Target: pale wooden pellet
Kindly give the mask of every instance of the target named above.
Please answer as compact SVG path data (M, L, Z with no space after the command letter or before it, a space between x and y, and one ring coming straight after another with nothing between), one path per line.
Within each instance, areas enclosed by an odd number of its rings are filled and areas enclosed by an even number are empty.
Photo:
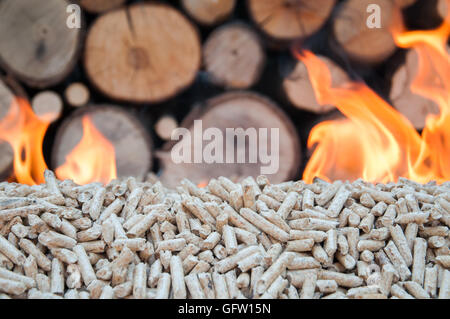
M404 286L409 293L417 299L430 299L430 295L423 289L421 285L420 285L416 282L412 281L408 281L403 283Z
M185 282L190 294L192 299L206 299L206 297L202 288L199 280L197 274L192 274L185 276Z
M101 295L100 295L99 299L113 299L114 295L114 291L112 287L109 285L105 285L102 289Z
M233 227L226 225L223 227L223 231L222 236L227 253L227 254L231 255L236 253L237 251L237 241L235 233Z
M64 293L65 284L64 277L64 267L62 263L59 259L55 258L52 261L52 268L50 274L50 279L51 285L50 292L54 294L63 295Z
M396 269L402 281L404 281L408 279L411 275L411 273L402 256L393 241L389 241L389 242L384 249L384 253L385 252Z
M297 240L289 241L287 242L285 247L286 251L303 252L311 251L314 245L314 240L312 239L303 239L301 240Z
M320 243L324 241L327 237L327 233L322 231L312 230L290 230L289 235L289 239L292 240L308 239L311 238L317 243Z
M79 267L82 278L86 286L90 286L88 285L93 281L97 279L94 271L88 257L84 248L80 245L76 245L73 249L73 250L76 254L78 258L78 262L77 263Z
M441 284L440 286L438 298L441 299L450 299L450 271L448 270L444 270L444 272Z
M36 279L37 289L42 292L50 292L51 286L50 278L48 276L39 273L39 274L36 275Z
M333 293L337 291L338 286L335 280L317 280L316 283L317 288L318 288L321 293Z
M395 284L391 286L391 293L392 295L401 299L414 299L414 297L409 294L402 288L399 285Z
M251 245L255 245L258 243L257 236L254 234L248 231L238 228L234 227L234 232L238 241L250 246Z
M64 295L64 299L69 299L73 300L80 299L78 291L75 289L70 289L66 291Z
M172 283L173 291L173 295L175 299L185 299L186 297L186 288L184 278L184 273L182 261L180 257L176 256L172 256L170 260L170 268Z
M237 264L239 268L242 272L245 272L251 269L260 265L262 265L261 264L263 257L261 253L257 252L257 253L251 255L239 261Z
M31 255L29 255L26 259L25 263L23 265L24 272L26 276L34 279L36 275L38 272L38 266L35 257L34 257ZM10 270L12 267L9 269Z
M222 260L217 263L216 263L215 267L218 272L221 273L227 272L237 266L238 262L247 257L255 253L260 251L259 247L255 245L256 246L250 246L245 248L241 250L237 253Z
M204 293L206 298L209 299L215 299L215 292L213 284L212 277L210 273L201 273L197 274Z
M314 293L316 286L317 277L318 277L316 272L310 274L310 275L306 277L302 285L302 287L300 295L300 299L311 299L314 297Z
M41 233L38 237L38 241L43 245L49 248L65 248L72 249L77 243L78 242L74 239L65 235L63 235L54 231L48 231Z
M282 276L278 276L277 278L271 285L264 293L260 298L261 299L275 299L279 297L281 293L288 285L288 280L282 278Z
M24 264L26 259L25 255L6 239L1 235L0 236L0 252L8 258L15 264L20 266Z
M51 267L51 262L36 246L33 242L27 239L21 239L19 243L20 248L30 255L32 255L35 259L39 267L46 271L50 271Z
M438 270L436 265L432 267L426 267L425 269L424 282L423 288L424 286L425 291L430 294L431 297L436 298L437 294Z
M324 270L320 270L318 273L318 279L325 280L335 280L338 285L344 287L352 288L361 286L363 283L363 279L359 277L352 274L348 274L340 273L332 271Z
M102 187L100 187L95 193L90 202L89 207L89 214L91 218L95 221L99 218L105 197L106 193L106 189Z
M256 284L255 289L258 294L263 294L264 292L281 273L286 269L287 265L291 262L295 255L291 253L282 253L279 257L264 273L261 277Z
M243 272L236 278L237 287L242 290L248 288L250 283L250 277L249 273L245 272Z
M133 282L133 294L134 298L139 299L145 299L146 297L147 278L146 265L145 263L140 263L135 267L134 271Z
M25 285L27 288L31 288L36 287L36 284L35 279L32 278L24 275L18 274L12 271L10 271L6 269L0 268L0 278L7 280L10 280L19 282Z
M425 269L426 257L427 244L426 240L417 237L414 241L413 255L412 274L411 280L417 283L422 286L424 282Z
M225 274L225 279L230 299L243 299L244 297L239 289L237 285L237 280L235 270L231 270L226 273Z
M267 234L282 242L285 242L289 240L289 236L287 232L283 231L283 230L267 220L253 211L247 208L242 208L239 213L252 224L263 231Z
M217 299L229 299L230 297L225 277L225 275L217 273L218 272L213 272L212 275L212 280L214 285L215 295Z
M195 255L200 251L200 247L197 246L191 243L187 245L177 254L183 260L187 257L191 255ZM220 235L218 240L219 241L220 239ZM204 241L203 242L204 244Z

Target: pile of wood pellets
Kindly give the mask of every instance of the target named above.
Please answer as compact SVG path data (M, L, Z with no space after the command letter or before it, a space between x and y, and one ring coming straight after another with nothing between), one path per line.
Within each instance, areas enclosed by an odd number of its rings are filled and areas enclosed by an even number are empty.
M51 171L45 171L45 184L32 186L4 182L0 184L0 298L60 299L112 299L127 298L150 299L176 298L237 299L280 299L413 298L450 298L450 252L449 248L450 206L450 182L421 184L402 178L397 183L373 184L362 181L329 183L317 178L312 185L302 181L271 184L265 176L244 179L238 184L226 178L211 179L206 187L202 188L185 179L174 189L167 189L156 179L141 181L131 178L114 180L106 186L96 183L80 186L69 180L59 181Z

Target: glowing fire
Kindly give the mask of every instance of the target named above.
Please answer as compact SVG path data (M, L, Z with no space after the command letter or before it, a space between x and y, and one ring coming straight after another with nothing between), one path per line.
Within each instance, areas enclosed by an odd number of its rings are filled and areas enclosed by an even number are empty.
M412 91L437 102L441 111L439 115L429 115L426 120L426 126L420 136L408 120L363 83L352 83L336 88L331 86L331 75L326 66L313 54L307 51L297 54L298 58L306 64L319 104L334 104L347 118L343 120L323 122L312 129L308 142L308 148L316 147L303 175L304 181L311 182L315 176L328 180L345 179L352 180L360 178L373 182L384 182L395 181L400 175L422 183L434 180L441 182L450 180L450 58L446 50L446 42L450 32L450 14L438 30L426 31L404 32L397 26L392 32L398 46L415 49L419 57L419 71L411 87Z
M18 97L14 98L6 116L0 120L0 140L4 140L12 146L14 153L14 180L20 183L31 185L39 184L44 182L43 174L47 166L43 154L42 148L45 135L50 123L47 117L40 118L34 114L27 100ZM71 179L80 184L84 184L92 182L108 182L116 177L116 168L114 147L94 126L86 115L83 119L83 136L80 142L66 158L66 163L56 170L57 176L62 179Z
M61 179L73 179L76 183L81 185L96 181L106 183L117 177L116 169L115 152L114 147L95 127L91 120L87 115L82 118L83 132L83 137L79 143L66 158L66 163L55 170L57 177Z

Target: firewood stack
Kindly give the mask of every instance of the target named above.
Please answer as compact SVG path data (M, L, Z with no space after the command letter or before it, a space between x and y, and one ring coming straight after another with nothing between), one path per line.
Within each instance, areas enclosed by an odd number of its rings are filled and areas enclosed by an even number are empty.
M410 92L408 88L417 67L417 59L413 52L402 52L397 49L389 31L393 18L401 9L409 28L421 28L422 18L415 25L409 21L424 12L431 13L426 26L439 24L445 12L445 1L409 0L214 0L147 1L117 0L46 0L38 4L31 0L2 0L0 4L0 121L7 115L13 96L27 97L36 115L52 114L51 125L45 142L49 167L55 169L64 163L65 157L80 141L82 134L81 115L90 114L97 128L115 146L118 175L142 177L153 170L167 186L176 185L184 176L197 183L222 175L234 178L258 174L261 163L223 166L200 164L173 165L169 154L175 142L170 141L172 129L180 126L192 131L194 120L203 119L203 128L216 127L223 131L227 128L280 128L280 171L269 178L275 183L298 178L306 161L305 143L313 123L320 122L336 112L334 105L318 105L305 66L294 58L289 49L299 44L317 53L329 67L335 84L340 84L357 76L376 86L391 104L408 117L417 129L422 129L427 114L440 111L434 103ZM0 180L11 177L13 156L10 146L0 140ZM382 29L370 29L366 25L368 4L381 6ZM81 7L81 28L68 28L67 23L70 13L66 7L74 3Z

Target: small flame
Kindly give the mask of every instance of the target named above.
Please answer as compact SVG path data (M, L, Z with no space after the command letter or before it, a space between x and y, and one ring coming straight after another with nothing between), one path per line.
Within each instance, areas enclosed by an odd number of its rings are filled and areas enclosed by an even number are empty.
M426 126L420 136L409 121L363 83L350 83L337 88L332 87L330 73L325 64L309 51L295 54L307 67L319 104L334 104L348 118L343 120L323 122L312 129L308 142L308 148L315 148L303 176L306 182L311 182L316 175L324 180L347 179L352 180L360 178L373 182L384 182L395 181L400 175L423 183L433 180L442 182L450 179L450 61L446 49L446 43L450 29L450 14L438 30L426 31L403 32L398 24L392 32L398 46L405 48L414 48L419 56L419 71L411 87L412 91L438 102L441 111L439 115L429 115L426 120Z
M197 187L201 188L205 188L208 184L208 182L206 181L200 181L202 182L198 183Z
M62 165L55 170L56 175L61 179L73 179L76 183L81 185L96 182L108 183L113 179L117 178L116 162L115 157L115 151L114 147L97 129L92 122L91 118L85 115L82 119L83 132L83 136L78 145L66 157L66 163Z
M50 122L45 119L41 119L36 116L32 110L28 102L24 98L17 97L13 99L7 115L0 121L0 139L4 140L10 144L14 151L14 171L15 179L20 183L31 185L39 184L44 182L43 174L47 166L44 159L42 149L43 141Z

